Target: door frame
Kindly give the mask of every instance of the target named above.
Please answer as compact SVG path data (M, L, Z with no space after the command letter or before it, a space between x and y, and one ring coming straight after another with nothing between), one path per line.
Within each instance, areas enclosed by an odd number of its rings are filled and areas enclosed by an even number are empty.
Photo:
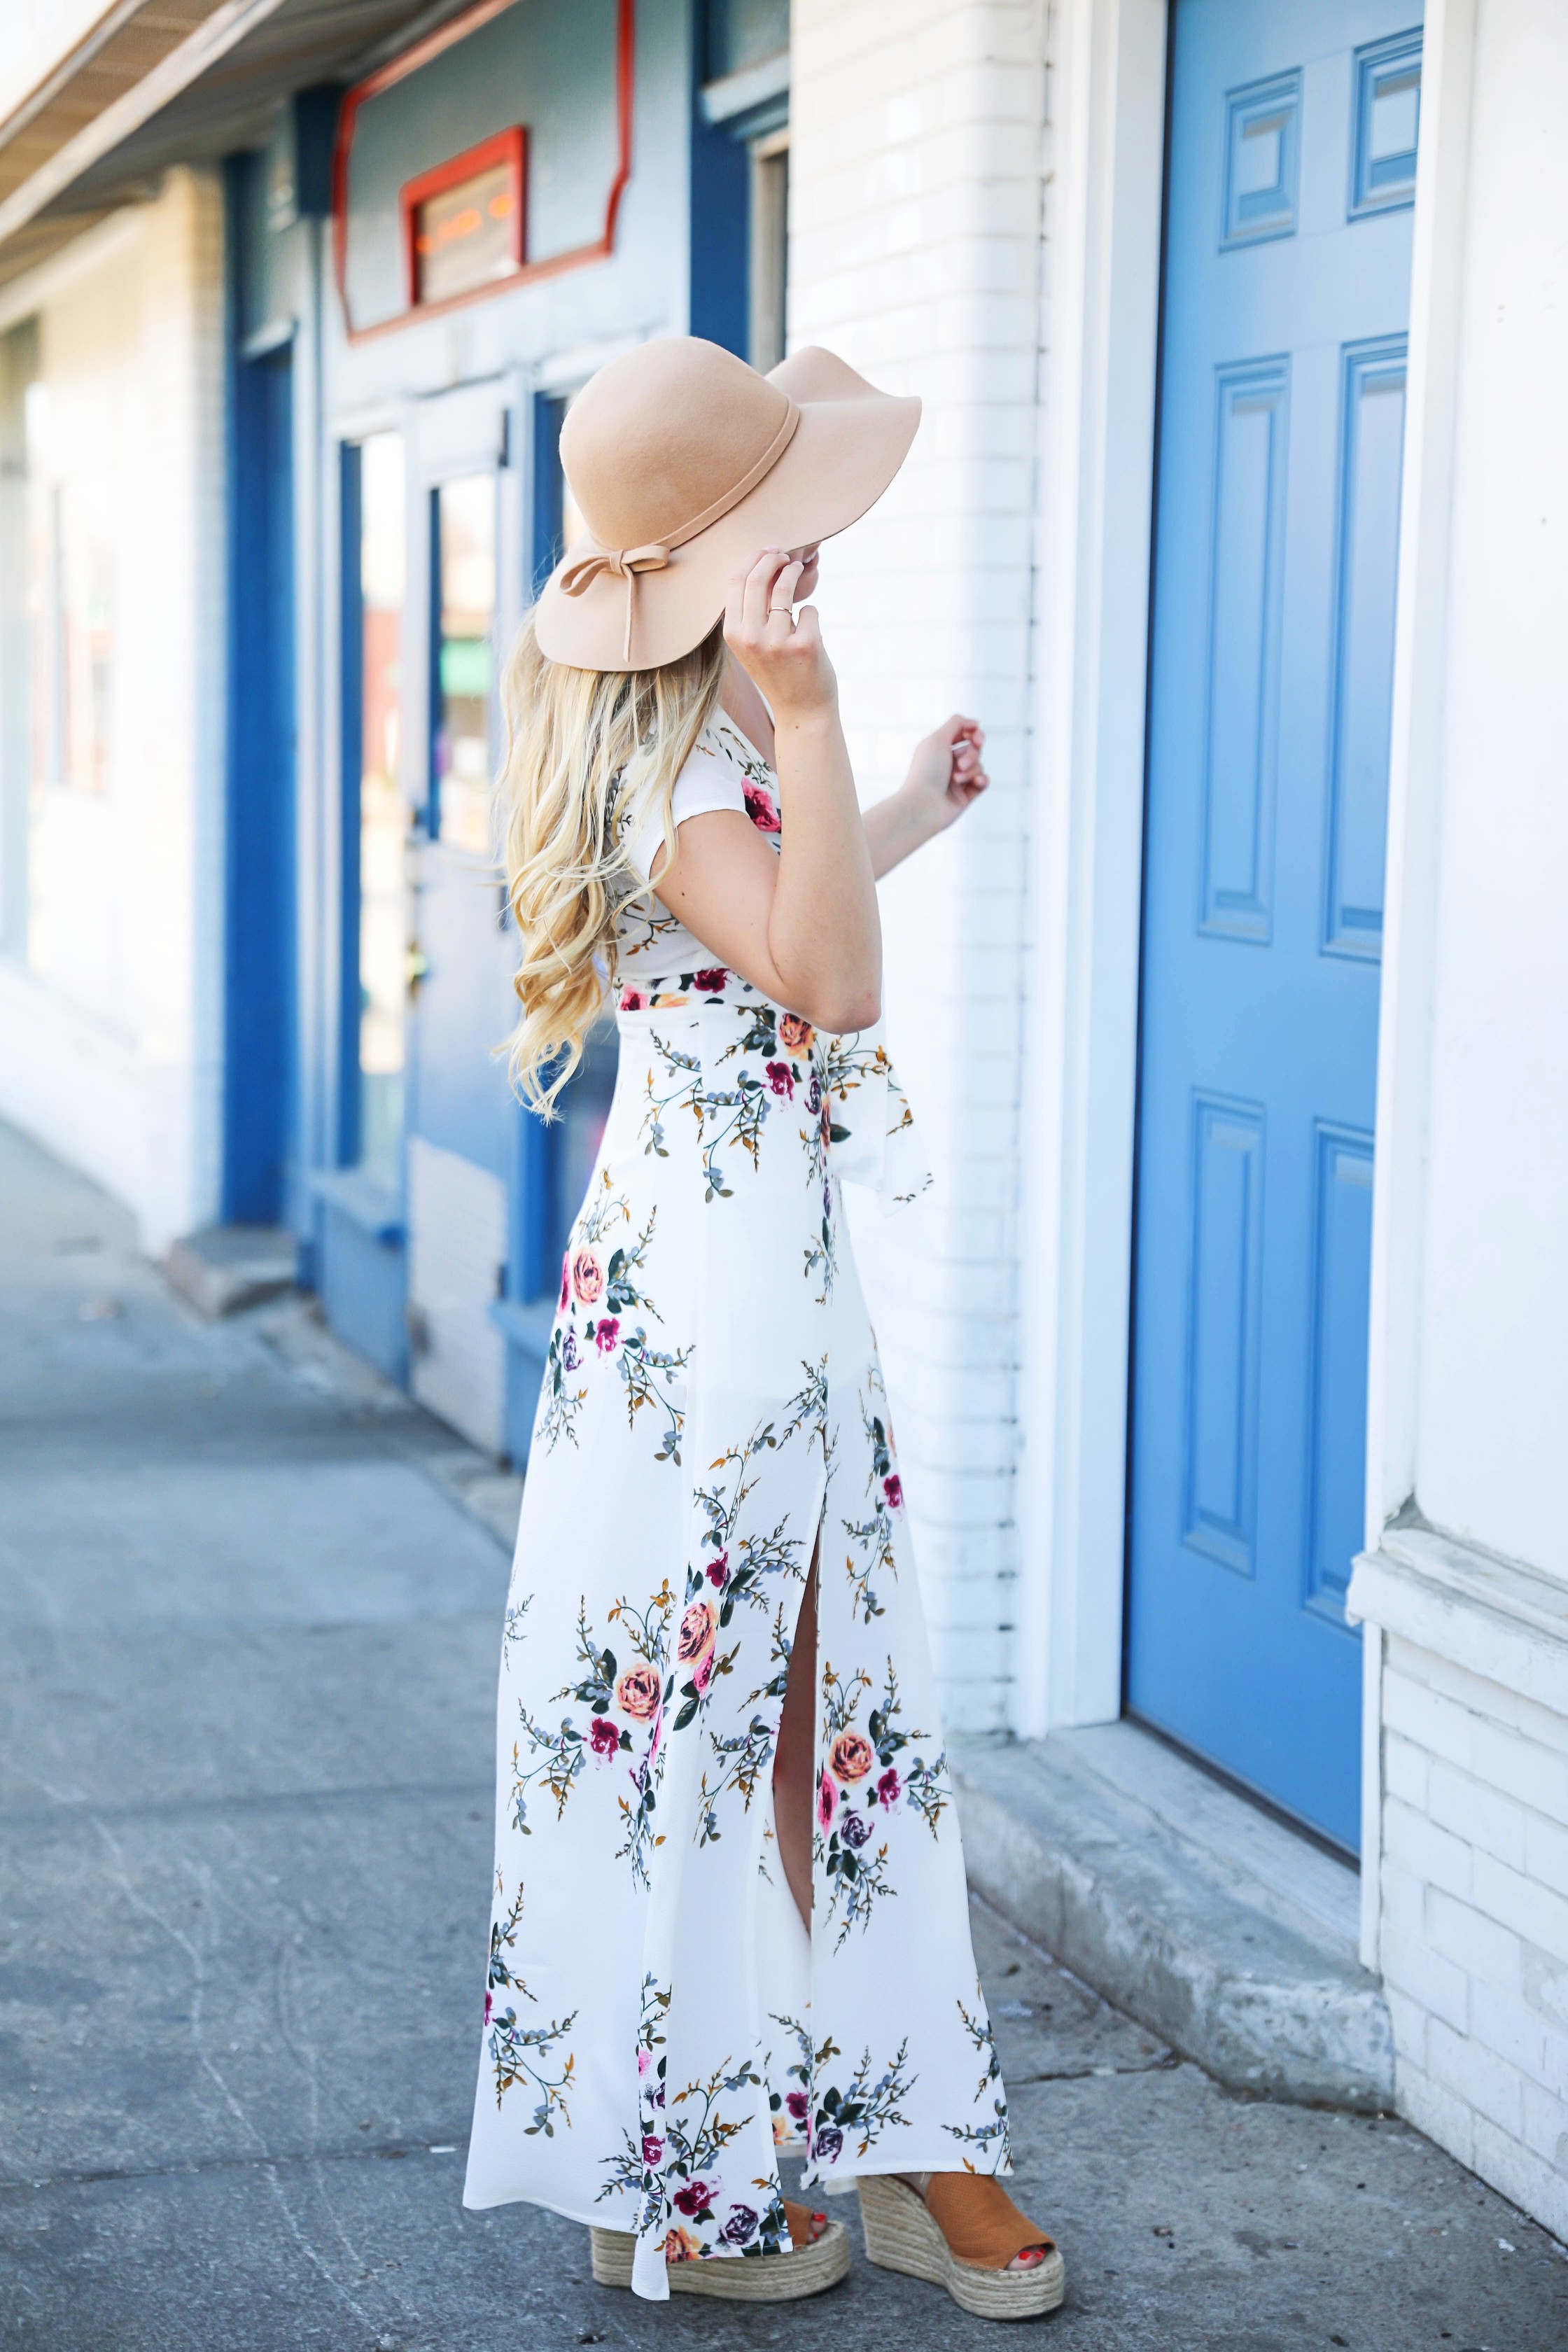
M1050 331L1036 511L1037 592L1029 892L1035 945L1026 978L1024 1030L1032 1061L1020 1117L1021 1330L1018 1643L1011 1728L1023 1737L1118 1717L1121 1712L1143 809L1170 25L1175 0L1063 0L1054 64L1063 108L1056 157ZM1411 1491L1420 1342L1419 1288L1432 980L1448 521L1475 0L1426 0L1403 467L1374 1150L1366 1478L1367 1550ZM1363 1647L1363 1959L1376 1966L1381 1812L1381 1633L1369 1625Z
M1029 861L1026 886L1033 918L1023 1027L1030 1079L1020 1090L1020 1326L1025 1336L1019 1395L1021 1560L1012 1728L1026 1738L1121 1714L1132 1229L1148 651L1171 0L1065 0L1058 21L1055 215L1049 240L1049 360L1039 409Z

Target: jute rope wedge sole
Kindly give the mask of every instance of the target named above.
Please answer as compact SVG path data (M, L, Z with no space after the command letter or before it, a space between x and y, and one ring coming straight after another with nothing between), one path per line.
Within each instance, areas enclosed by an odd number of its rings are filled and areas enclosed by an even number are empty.
M1065 2294L1065 2266L1060 2252L1052 2247L1043 2262L1021 2271L987 2267L956 2258L921 2195L895 2176L861 2176L858 2185L868 2258L875 2264L942 2285L963 2308L975 2315L1004 2321L1038 2316L1059 2306Z
M849 2273L851 2247L845 2224L831 2220L821 2235L810 2243L794 2245L787 2252L748 2257L695 2259L666 2265L670 2291L743 2303L777 2303L816 2295L837 2284ZM636 2242L632 2234L590 2225L592 2272L596 2284L630 2288Z

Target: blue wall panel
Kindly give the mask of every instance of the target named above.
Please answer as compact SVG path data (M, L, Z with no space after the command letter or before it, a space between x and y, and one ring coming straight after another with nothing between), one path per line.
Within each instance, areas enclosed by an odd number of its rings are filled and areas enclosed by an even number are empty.
M1268 939L1273 874L1289 387L1289 363L1281 361L1218 373L1215 440L1208 675L1208 729L1205 800L1204 927L1239 939Z

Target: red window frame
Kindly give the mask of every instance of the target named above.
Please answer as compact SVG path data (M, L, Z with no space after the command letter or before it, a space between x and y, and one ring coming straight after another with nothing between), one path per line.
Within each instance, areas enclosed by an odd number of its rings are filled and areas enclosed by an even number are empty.
M619 205L631 174L636 32L636 0L617 0L616 38L616 95L618 141L616 167L607 193L603 235L590 244L534 262L523 261L513 274L479 288L434 302L414 304L388 319L365 327L354 324L347 289L347 199L349 166L358 111L363 105L514 5L516 0L477 0L474 5L347 91L340 106L332 173L332 251L333 271L348 341L354 345L472 302L512 290L519 285L562 273L613 256Z
M421 204L498 164L506 164L513 208L510 242L513 268L508 278L497 278L468 290L465 298L497 290L522 273L526 265L527 131L521 125L513 126L402 184L399 196L407 310L426 312L445 305L420 299L416 214Z

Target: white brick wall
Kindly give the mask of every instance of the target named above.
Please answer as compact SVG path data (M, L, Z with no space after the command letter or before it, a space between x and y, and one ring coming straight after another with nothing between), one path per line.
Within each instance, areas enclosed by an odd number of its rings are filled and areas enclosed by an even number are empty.
M993 786L981 808L883 887L889 1034L938 1181L933 1196L901 1218L858 1217L857 1249L884 1351L929 1619L951 1727L989 1728L1006 1723L1018 1567L1016 1540L1019 1097L1036 426L1047 13L1038 0L796 0L794 15L790 341L827 343L887 390L919 392L926 413L909 463L880 507L828 551L821 601L863 796L872 800L898 783L913 740L956 708L982 718Z
M1397 2102L1403 2113L1562 2237L1568 2237L1568 1716L1519 1696L1393 1633L1384 1637L1380 1958L1395 2032Z

